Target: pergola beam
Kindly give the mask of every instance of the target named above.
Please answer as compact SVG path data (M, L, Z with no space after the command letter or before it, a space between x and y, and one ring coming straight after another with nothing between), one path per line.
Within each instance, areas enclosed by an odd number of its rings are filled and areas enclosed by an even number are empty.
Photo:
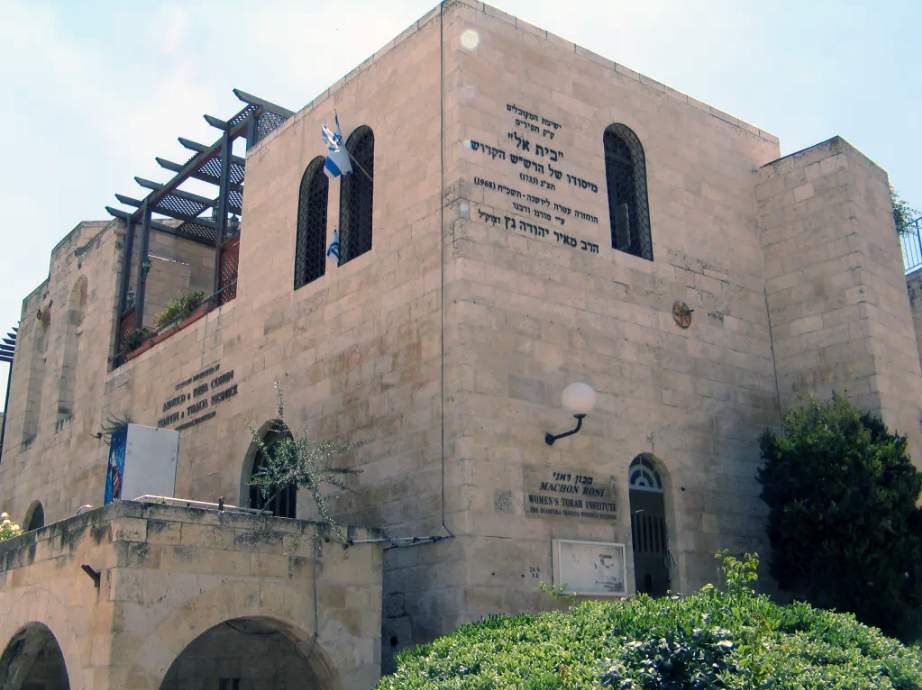
M174 188L170 193L172 196L209 207L213 207L217 204L214 200L194 194L188 193ZM141 186L154 191L160 191L164 189L165 185L136 176L135 181Z
M209 159L217 155L221 155L220 151L221 147L220 142L212 147L207 147L191 140L179 136L178 140L181 145L190 150L203 154L207 154L213 149L217 149L216 153L208 156ZM231 154L230 159L232 163L245 167L245 159ZM241 128L245 131L246 120L242 123L233 129L237 129ZM231 139L236 138L236 136L232 136Z
M173 227L159 222L152 219L150 222L151 229L201 244L209 247L213 247L215 243L205 238L179 232L178 228ZM111 207L106 207L107 212L116 217L127 221L131 219L131 214ZM204 225L200 220L190 221L197 224Z
M220 185L220 181L218 177L212 176L197 171L189 174L189 177L195 179L215 185ZM184 169L182 165L157 156L156 161L162 167L173 172L178 172ZM228 189L243 194L244 186L236 183L229 183Z
M260 107L263 110L278 115L287 119L295 115L296 113L274 104L249 94L238 89L233 89L233 92L238 99L247 104Z
M208 124L214 127L223 131L229 127L228 123L215 117L205 114L204 118Z

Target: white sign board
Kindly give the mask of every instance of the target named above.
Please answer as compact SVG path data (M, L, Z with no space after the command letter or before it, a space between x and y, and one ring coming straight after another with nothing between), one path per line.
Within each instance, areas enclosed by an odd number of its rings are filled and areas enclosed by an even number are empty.
M133 424L128 424L122 482L121 499L131 500L144 495L173 497L175 488L176 470L178 456L179 432L172 430L155 428Z
M566 594L596 596L627 596L626 578L625 546L621 544L558 539L553 541L553 549L555 584L559 586L566 585Z

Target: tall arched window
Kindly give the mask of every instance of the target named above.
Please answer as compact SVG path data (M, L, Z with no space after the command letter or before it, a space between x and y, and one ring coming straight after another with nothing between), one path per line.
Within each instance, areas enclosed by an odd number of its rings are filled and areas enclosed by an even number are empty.
M653 261L652 243L647 194L644 151L641 143L632 130L622 124L612 124L605 130L603 138L612 243L612 247L630 254Z
M352 157L353 174L341 178L340 213L340 266L372 249L373 178L374 180L374 135L370 128L363 125L353 132L346 143L346 148Z
M75 408L76 381L79 368L79 358L80 338L82 331L81 326L84 320L88 295L88 283L86 277L81 276L76 282L72 290L67 309L64 326L64 351L60 378L57 411L57 421L60 422L72 416Z
M317 157L308 166L301 180L298 206L294 288L298 289L324 275L325 271L325 251L329 186L329 181L323 170L325 157Z
M261 488L254 486L249 486L249 507L258 510L268 510L276 517L296 518L296 487L287 487L275 496L264 497ZM272 426L263 438L262 442L267 452L271 454L273 445L282 439L290 437L290 432L283 427ZM266 459L265 454L261 451L257 451L253 464L250 476L257 474L261 469Z

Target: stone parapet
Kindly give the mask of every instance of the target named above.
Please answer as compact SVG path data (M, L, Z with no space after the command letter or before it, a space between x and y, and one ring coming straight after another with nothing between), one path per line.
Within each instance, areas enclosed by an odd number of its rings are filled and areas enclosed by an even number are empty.
M380 659L382 544L374 542L379 535L373 530L344 528L345 537L366 543L347 546L324 524L225 511L185 508L125 501L96 509L0 543L0 639L7 641L39 624L50 630L61 651L72 690L158 687L169 673L196 677L204 672L187 650L207 643L216 626L257 625L277 631L281 645L295 648L278 663L292 664L303 654L320 687L369 689L378 678ZM10 659L9 654L0 660L0 681L15 676L18 667L35 661L21 656ZM222 645L244 644L232 636Z

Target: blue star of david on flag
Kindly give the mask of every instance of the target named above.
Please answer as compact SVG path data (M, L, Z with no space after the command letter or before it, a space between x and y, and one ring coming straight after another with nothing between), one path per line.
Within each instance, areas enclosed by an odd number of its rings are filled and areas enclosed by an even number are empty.
M324 172L331 179L344 175L352 174L353 170L348 153L344 147L343 138L338 120L338 115L335 115L335 129L331 130L326 124L322 124L322 135L328 151L324 166Z

